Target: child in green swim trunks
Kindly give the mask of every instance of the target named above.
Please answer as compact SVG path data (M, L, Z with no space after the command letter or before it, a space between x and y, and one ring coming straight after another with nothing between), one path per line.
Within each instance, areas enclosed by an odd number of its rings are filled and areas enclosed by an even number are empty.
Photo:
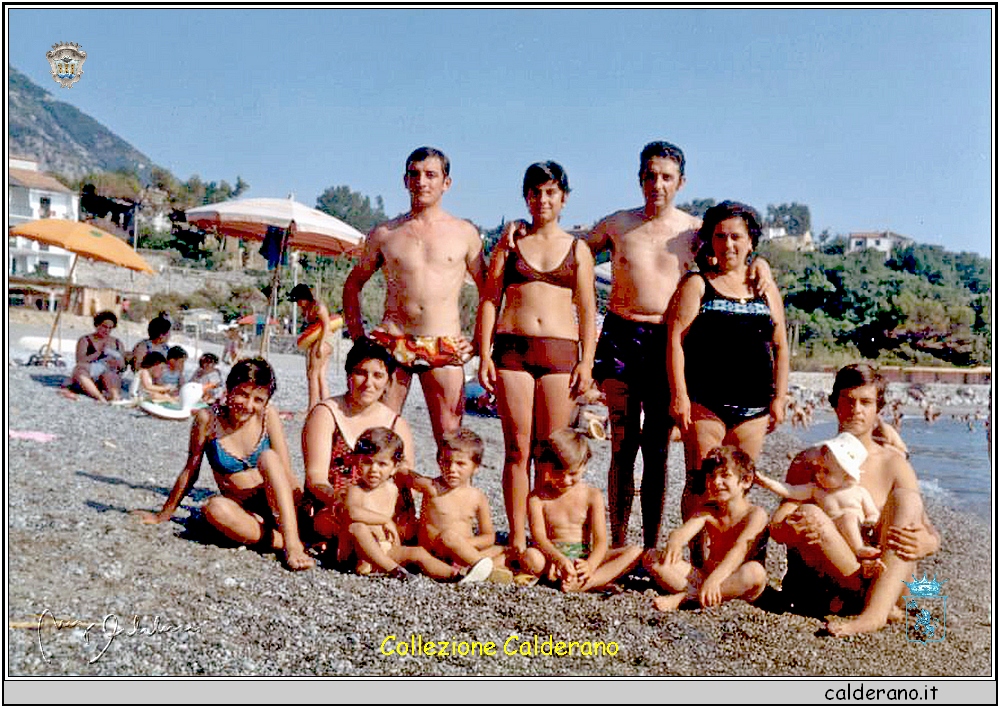
M637 545L608 550L605 508L602 492L581 481L591 454L586 435L569 428L556 430L548 439L539 442L536 447L535 466L538 483L528 499L528 518L534 545L525 552L524 562L530 572L558 583L564 592L578 592L601 588L611 583L638 564L642 551Z

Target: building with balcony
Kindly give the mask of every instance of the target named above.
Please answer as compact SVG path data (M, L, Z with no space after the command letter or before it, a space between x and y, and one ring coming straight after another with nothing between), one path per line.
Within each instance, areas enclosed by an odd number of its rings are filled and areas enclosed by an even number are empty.
M45 218L79 220L79 195L48 174L39 171L37 161L27 158L11 156L9 160L8 179L8 229L29 221ZM21 276L40 275L63 277L68 275L74 255L65 250L20 237L8 236L8 274Z

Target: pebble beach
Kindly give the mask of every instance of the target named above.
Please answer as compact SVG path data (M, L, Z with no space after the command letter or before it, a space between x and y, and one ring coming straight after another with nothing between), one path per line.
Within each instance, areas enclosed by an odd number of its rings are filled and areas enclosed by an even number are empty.
M507 584L443 585L422 577L405 584L387 578L355 576L320 567L301 573L286 572L274 554L220 543L198 514L198 508L216 489L206 463L195 489L169 523L147 527L128 514L131 509L159 509L185 460L189 424L153 418L134 409L104 406L83 397L71 402L58 393L63 369L21 366L28 353L16 347L20 336L48 334L42 323L11 323L5 388L8 430L48 433L56 438L6 440L8 669L9 676L356 676L750 676L989 676L992 668L994 539L989 522L927 498L928 513L943 537L940 553L920 563L918 573L946 581L947 639L927 646L907 641L904 623L871 634L836 640L822 632L823 620L779 611L780 603L758 608L738 600L716 608L661 614L651 607L655 591L636 582L620 592L568 596L549 588ZM499 420L469 415L464 423L486 441L485 460L474 481L489 497L497 530L506 530L500 479L504 452ZM303 357L278 353L270 358L279 378L275 402L282 411L302 412L307 401ZM421 391L414 385L404 413L414 432L418 471L434 474L434 446ZM770 476L783 478L791 456L804 447L787 425L768 438L759 467ZM684 474L682 446L672 444L663 536L679 522L679 497ZM604 490L610 445L597 441L586 482ZM772 598L780 591L785 548L770 542L767 564ZM296 473L302 478L301 415L284 422ZM580 643L572 656L545 655L545 640ZM411 655L426 642L451 643L448 656ZM337 394L345 388L341 360L331 362L331 390ZM771 511L777 499L755 487L750 499ZM462 643L495 644L495 653L458 652ZM640 541L640 517L636 498L629 540ZM132 345L138 337L118 330L118 335ZM86 334L85 322L69 336Z

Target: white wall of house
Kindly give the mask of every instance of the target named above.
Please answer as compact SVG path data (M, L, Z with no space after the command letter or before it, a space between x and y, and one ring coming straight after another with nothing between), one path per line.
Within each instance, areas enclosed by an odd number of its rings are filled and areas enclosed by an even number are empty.
M12 185L8 185L10 209L8 215L8 228L40 218L56 218L79 221L79 195L71 193L64 193ZM28 276L37 273L40 268L54 277L67 277L75 254L59 248L45 245L27 238L8 236L8 273L12 275Z

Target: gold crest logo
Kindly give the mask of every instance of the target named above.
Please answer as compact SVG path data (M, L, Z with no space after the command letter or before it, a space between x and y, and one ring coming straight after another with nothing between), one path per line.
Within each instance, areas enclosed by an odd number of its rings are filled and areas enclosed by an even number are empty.
M70 88L83 74L83 65L87 55L81 48L79 44L70 42L61 42L53 45L52 49L45 54L50 64L53 79L65 88Z

